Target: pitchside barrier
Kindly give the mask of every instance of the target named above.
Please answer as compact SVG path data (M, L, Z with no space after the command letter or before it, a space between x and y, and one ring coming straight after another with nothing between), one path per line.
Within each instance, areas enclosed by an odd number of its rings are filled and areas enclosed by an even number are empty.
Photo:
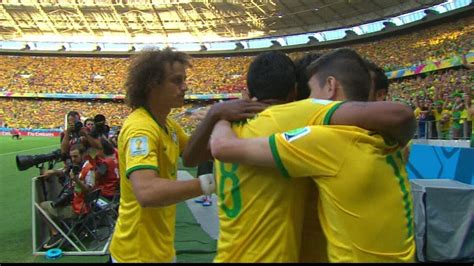
M426 143L431 145L417 144L411 144L409 160L407 164L407 170L409 179L452 179L464 183L474 185L474 149L469 147L469 143L464 141L449 141L433 140Z
M78 235L84 232L72 232L68 234L67 229L59 225L50 217L46 214L44 210L40 207L40 203L46 200L54 200L60 192L62 187L57 178L44 179L46 178L39 176L32 179L32 238L33 255L45 255L47 251L42 248L43 244L49 239L49 230L45 220L46 219L54 226L63 237L64 239L59 247L63 250L63 255L101 255L108 254L108 248L111 238L111 232L110 228L99 227L93 228L98 232L93 232L103 236L98 240L88 236L83 239L78 239Z
M458 147L436 146L417 144L412 145L407 169L411 185L414 208L415 238L417 250L417 259L422 262L463 262L474 261L474 148L463 148L464 143L451 143ZM450 143L442 143L448 145Z

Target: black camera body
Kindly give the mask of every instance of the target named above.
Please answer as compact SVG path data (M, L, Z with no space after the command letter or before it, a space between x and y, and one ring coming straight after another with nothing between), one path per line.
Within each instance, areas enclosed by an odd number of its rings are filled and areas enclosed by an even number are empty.
M57 198L53 201L52 200L51 206L54 208L68 206L71 202L73 198L74 194L74 189L71 187L65 186Z
M61 207L68 206L71 202L73 200L74 194L74 188L71 184L69 180L64 186L58 197L51 203L52 207L56 208L57 207ZM74 175L78 175L81 171L83 166L79 165L72 165L71 167L70 165L70 170Z
M108 134L110 130L109 126L106 123L106 119L104 115L100 114L99 114L94 117L94 128L92 133L91 134L92 137L97 138L100 136L108 136Z
M71 170L74 175L78 175L79 174L81 170L81 166L75 165L74 164L71 168Z
M73 128L72 133L74 137L79 137L80 135L80 131L83 127L84 126L82 122L80 121L76 121L74 124Z
M101 135L105 133L106 131L106 125L101 122L102 123L95 123L94 125L94 129L93 131L95 135Z

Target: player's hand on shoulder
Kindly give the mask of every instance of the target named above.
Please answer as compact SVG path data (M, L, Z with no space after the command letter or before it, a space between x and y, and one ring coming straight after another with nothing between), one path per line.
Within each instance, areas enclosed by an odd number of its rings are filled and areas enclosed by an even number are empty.
M264 110L268 105L263 103L249 100L238 99L240 100L234 100L226 101L214 104L211 109L209 113L216 116L222 120L233 121L237 121L253 117L258 113Z

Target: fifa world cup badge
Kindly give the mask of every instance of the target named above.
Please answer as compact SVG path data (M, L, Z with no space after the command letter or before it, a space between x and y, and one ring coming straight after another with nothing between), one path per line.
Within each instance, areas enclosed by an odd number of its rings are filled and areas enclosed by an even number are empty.
M148 146L148 138L145 136L141 137L136 137L131 139L130 142L130 152L131 156L142 156L147 155L149 151Z

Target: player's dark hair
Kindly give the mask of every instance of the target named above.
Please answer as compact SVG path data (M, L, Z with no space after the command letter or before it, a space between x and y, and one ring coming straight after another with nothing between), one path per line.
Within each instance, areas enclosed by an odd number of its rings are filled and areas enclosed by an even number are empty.
M374 91L383 90L387 90L388 93L389 86L389 82L387 77L385 74L384 70L374 63L366 59L364 59L365 63L368 68L374 82Z
M296 77L294 64L290 58L282 52L275 51L271 51L260 54L256 57L250 65L247 74L247 86L251 97L255 97L259 100L273 99L282 100L286 100L291 91L295 88Z
M300 100L308 98L310 94L310 89L308 83L309 79L309 75L308 77L306 71L307 68L310 64L321 56L321 54L313 53L309 53L295 61L296 72L297 94L296 100Z
M307 71L307 75L311 78L314 74L321 87L323 87L328 77L333 76L342 86L345 94L348 100L361 101L367 101L371 86L371 78L367 67L364 61L354 50L347 48L339 48L323 55L308 66Z

